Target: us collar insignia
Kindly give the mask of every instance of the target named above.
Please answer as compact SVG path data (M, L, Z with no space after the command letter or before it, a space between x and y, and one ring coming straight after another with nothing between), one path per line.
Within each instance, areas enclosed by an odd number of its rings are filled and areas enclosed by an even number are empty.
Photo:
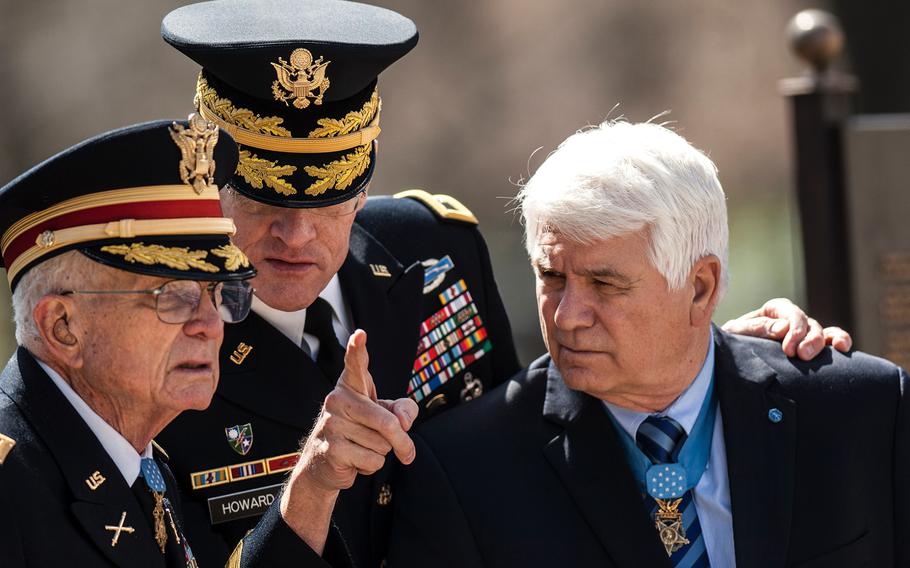
M370 264L371 271L374 276L381 277L390 277L392 276L387 266L382 264Z
M230 359L233 363L237 365L241 365L252 350L253 350L253 346L240 342L231 355Z
M423 293L427 294L440 286L444 280L446 273L455 266L449 255L447 255L441 259L430 258L421 263L424 268L424 280Z
M217 188L214 184L215 161L213 157L214 149L218 139L218 127L198 114L194 113L189 116L188 121L189 129L175 122L169 130L172 138L180 150L182 157L179 166L181 180L185 183L192 186L196 193L200 194L206 189Z
M253 441L253 432L251 423L240 425L236 425L225 429L225 433L228 443L234 451L241 455L246 455L251 449Z
M311 104L309 99L312 98L314 104L321 105L324 93L330 87L330 82L326 74L326 68L332 62L323 60L321 56L315 60L309 50L300 47L292 52L289 58L289 63L279 56L278 63L271 63L276 72L277 78L272 85L272 90L275 100L283 102L287 105L287 100L292 100L295 107L299 109L305 109Z
M89 488L93 491L97 490L107 479L97 469L91 476L85 479L85 482Z

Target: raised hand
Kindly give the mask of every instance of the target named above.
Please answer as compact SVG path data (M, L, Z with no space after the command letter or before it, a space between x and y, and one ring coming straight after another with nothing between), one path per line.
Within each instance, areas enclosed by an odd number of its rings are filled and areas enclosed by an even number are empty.
M281 512L286 523L316 551L321 553L327 535L334 503L340 490L352 487L357 475L370 475L381 469L390 451L403 463L410 464L415 456L415 448L408 432L417 416L418 408L415 402L408 398L393 400L377 400L376 389L368 369L369 358L366 346L366 333L358 329L348 340L345 357L345 368L332 392L326 397L323 408L311 433L303 443L300 457L282 497Z

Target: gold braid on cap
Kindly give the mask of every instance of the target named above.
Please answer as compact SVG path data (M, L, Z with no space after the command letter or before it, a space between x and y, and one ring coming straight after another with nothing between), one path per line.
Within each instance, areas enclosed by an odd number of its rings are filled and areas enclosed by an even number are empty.
M263 117L248 109L235 107L229 99L220 97L213 87L209 85L205 77L200 73L197 80L197 89L195 101L196 107L202 111L202 105L218 117L230 124L252 132L279 137L292 137L291 131L279 125L285 122L283 118L275 116Z
M139 263L147 265L162 264L173 269L186 271L192 268L206 272L212 273L220 271L218 267L203 260L209 255L205 250L196 250L192 251L184 247L166 247L159 245L146 245L142 242L119 245L112 245L101 247L100 251L115 255L123 256L125 261L132 263Z

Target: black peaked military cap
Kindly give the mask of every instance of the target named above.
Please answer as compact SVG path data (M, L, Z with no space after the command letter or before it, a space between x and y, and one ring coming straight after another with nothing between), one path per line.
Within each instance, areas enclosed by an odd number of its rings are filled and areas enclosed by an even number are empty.
M240 147L238 169L230 184L242 194L260 202L285 207L319 207L340 203L358 195L371 178L375 162L375 140L379 133L380 103L376 79L382 71L413 48L417 42L417 27L406 17L383 8L341 0L217 0L184 6L168 14L162 22L162 38L202 66L194 101L199 112L232 134Z
M246 279L256 275L246 256L229 240L235 229L233 221L222 216L218 188L228 181L237 164L237 146L228 134L195 113L188 121L156 121L115 130L84 141L35 166L0 189L0 252L12 289L26 272L37 264L69 250L79 250L96 262L133 272L173 278L221 281Z

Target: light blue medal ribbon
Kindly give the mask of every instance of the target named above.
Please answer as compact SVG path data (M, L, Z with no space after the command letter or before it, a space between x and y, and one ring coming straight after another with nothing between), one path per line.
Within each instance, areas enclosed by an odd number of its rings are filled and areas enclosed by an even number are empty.
M624 446L632 472L642 492L647 492L652 498L664 500L680 498L689 490L696 486L706 468L711 447L717 408L713 394L714 379L713 374L696 422L678 454L677 463L653 464L649 458L640 450L634 440L619 424L607 408L607 413L614 425Z

